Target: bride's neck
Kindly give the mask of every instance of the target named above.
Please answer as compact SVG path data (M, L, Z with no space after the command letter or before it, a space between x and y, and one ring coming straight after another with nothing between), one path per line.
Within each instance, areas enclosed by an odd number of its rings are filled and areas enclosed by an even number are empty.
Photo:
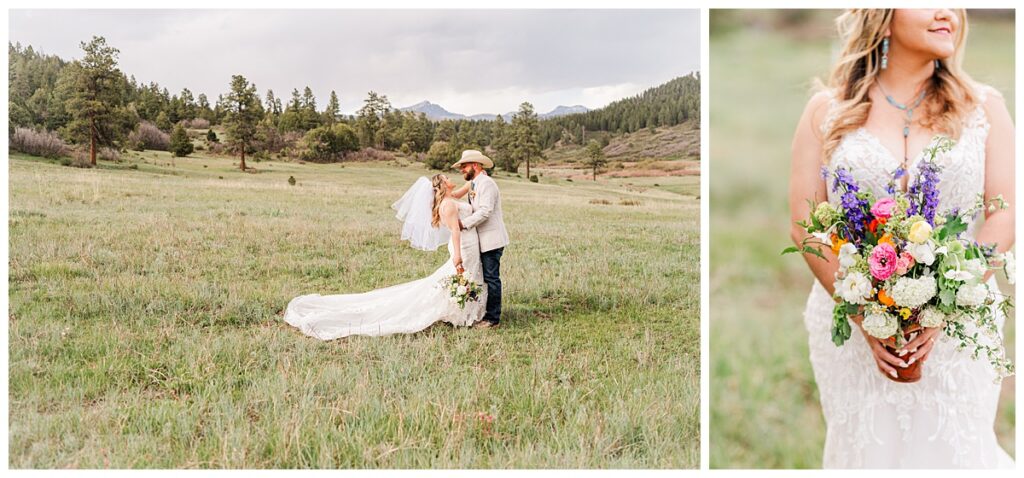
M913 98L925 87L926 83L935 73L935 64L934 59L906 54L895 54L891 52L887 67L879 73L877 80L883 84L886 91L893 95L895 100L902 101Z

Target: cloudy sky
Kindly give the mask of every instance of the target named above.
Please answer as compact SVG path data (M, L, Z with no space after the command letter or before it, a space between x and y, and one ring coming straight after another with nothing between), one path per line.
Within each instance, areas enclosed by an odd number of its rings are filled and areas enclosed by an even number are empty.
M9 10L10 40L68 59L81 57L80 42L100 34L120 51L120 68L142 82L155 81L175 94L187 86L194 94L205 93L213 100L227 90L231 74L242 74L255 83L262 97L268 87L286 101L293 89L311 86L322 109L332 88L338 92L344 112L356 111L370 89L387 95L395 107L405 107L426 99L462 114L499 113L515 110L522 101L531 101L540 113L561 105L581 104L592 109L699 69L699 12L695 10L185 10Z

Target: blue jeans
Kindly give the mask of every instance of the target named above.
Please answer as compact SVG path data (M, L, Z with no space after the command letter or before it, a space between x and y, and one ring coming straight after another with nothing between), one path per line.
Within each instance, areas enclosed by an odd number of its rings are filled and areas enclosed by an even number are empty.
M488 294L486 304L486 310L483 319L494 324L500 323L501 307L501 299L500 260L504 248L499 248L481 253L481 261L482 265L484 282L486 283Z

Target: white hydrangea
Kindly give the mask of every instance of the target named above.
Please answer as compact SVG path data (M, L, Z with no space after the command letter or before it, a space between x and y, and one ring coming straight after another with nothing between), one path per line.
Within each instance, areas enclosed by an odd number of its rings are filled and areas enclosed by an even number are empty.
M935 278L931 276L923 276L917 279L906 277L899 278L892 287L889 295L894 300L896 304L902 307L917 308L925 304L936 295L937 289Z
M938 327L942 325L946 317L946 315L940 310L934 307L927 307L921 311L919 318L919 322L922 327Z
M835 286L836 293L846 302L856 304L863 304L867 303L867 299L872 296L872 284L870 279L864 274L860 272L851 272L842 279L836 281Z
M463 296L461 295L465 295L468 291L467 287L463 285L459 285L461 286L458 286L456 291L458 295Z
M894 335L898 330L898 319L894 316L883 311L875 310L867 313L864 318L862 324L863 329L871 336L881 339L886 339Z
M855 245L851 243L844 243L839 249L839 253L838 258L840 271L844 272L851 267L855 265L858 251Z
M972 308L978 307L984 304L988 295L988 288L983 282L976 285L965 284L959 287L956 294L956 303L958 306Z

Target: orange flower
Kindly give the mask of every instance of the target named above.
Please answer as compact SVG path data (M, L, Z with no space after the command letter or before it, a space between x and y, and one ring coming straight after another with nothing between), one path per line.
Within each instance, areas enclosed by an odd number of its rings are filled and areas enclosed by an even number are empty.
M884 233L878 240L878 244L885 243L892 245L895 249L895 245L893 241L892 236L890 233Z
M879 222L877 219L872 219L868 225L868 228L873 234L876 233Z
M884 289L880 289L877 295L879 303L880 303L888 307L895 305L895 301L888 295Z
M838 256L840 248L845 244L850 241L840 238L836 234L832 234L831 238L832 248L833 253Z

